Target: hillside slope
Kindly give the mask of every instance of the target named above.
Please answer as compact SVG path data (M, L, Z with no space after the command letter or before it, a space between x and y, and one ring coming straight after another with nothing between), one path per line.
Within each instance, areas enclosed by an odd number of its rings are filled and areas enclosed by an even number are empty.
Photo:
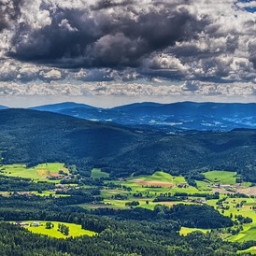
M256 130L250 130L242 129L229 132L186 132L178 134L170 134L139 129L135 129L92 122L58 114L31 110L9 109L0 111L0 149L4 158L4 163L25 163L32 165L43 162L51 162L58 161L77 165L81 173L89 171L93 167L100 167L116 176L128 175L134 172L141 173L151 173L155 170L161 169L174 174L183 174L189 176L195 176L199 171L216 169L238 171L248 180L256 181L255 169L256 165L255 153L256 149Z

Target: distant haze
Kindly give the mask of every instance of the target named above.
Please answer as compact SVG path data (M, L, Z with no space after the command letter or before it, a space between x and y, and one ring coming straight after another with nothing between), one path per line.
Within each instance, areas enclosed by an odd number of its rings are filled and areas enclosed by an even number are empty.
M73 102L86 104L91 105L97 107L112 107L124 105L133 103L146 102L169 103L188 101L201 102L223 102L252 103L256 102L256 97L213 97L187 97L167 97L137 97L115 96L104 96L84 97L80 97L60 96L62 97L52 96L0 96L0 105L4 105L9 107L22 108L37 106L42 105L59 103L64 102Z

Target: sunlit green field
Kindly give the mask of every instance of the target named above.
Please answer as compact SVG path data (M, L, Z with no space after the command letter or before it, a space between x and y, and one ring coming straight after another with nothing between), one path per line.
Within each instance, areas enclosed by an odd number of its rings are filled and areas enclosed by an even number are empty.
M244 253L242 254L249 253L253 255L256 255L256 247L255 246L250 248L249 248L245 250L238 251L238 253L241 253L239 254Z
M235 216L241 215L244 217L248 217L252 219L252 223L244 224L243 225L243 230L241 231L237 234L233 235L229 233L224 228L221 232L223 233L223 238L231 242L243 242L252 240L256 240L256 212L253 210L252 205L256 206L256 202L255 199L249 198L227 198L225 202L229 202L223 204L231 207L227 210L218 209L216 204L218 200L208 200L207 203L208 205L212 206L216 209L222 214L229 217L232 216L232 220L236 220ZM196 231L200 231L204 233L205 233L210 230L199 229L201 230L195 229L185 228L183 227L180 231L181 236L182 235L186 235L192 232ZM246 201L242 207L243 208L236 208L236 205L242 202L242 201ZM255 248L251 248L250 252L256 253L256 252ZM236 229L236 226L232 227Z
M228 237L228 240L232 242L243 242L247 241L256 240L256 226L246 225L243 226L244 230L239 233L239 234L231 236Z
M176 177L161 171L157 171L151 175L131 176L125 179L115 180L105 180L105 186L101 190L101 196L104 198L102 202L84 204L78 205L86 209L104 208L127 209L131 207L126 204L135 201L140 205L132 207L141 207L146 209L153 210L156 205L165 205L170 207L176 204L195 204L191 202L179 201L154 202L153 200L160 195L174 195L177 193L185 193L189 195L204 193L213 194L212 189L209 185L214 183L227 184L235 184L237 176L236 172L214 171L204 173L206 181L197 181L197 188L188 185L184 177L180 176ZM236 199L227 198L225 204L230 208L226 210L218 209L220 213L228 217L233 216L233 221L235 215L240 215L252 218L253 222L249 224L244 224L244 230L236 235L232 235L224 230L225 238L229 241L235 241L240 242L252 240L256 240L256 212L251 208L256 205L256 200L252 198L234 198ZM58 175L60 170L68 175L68 170L60 163L39 164L32 168L28 168L24 165L6 165L1 167L1 175L13 177L29 178L35 182L44 181L56 182L56 180L50 180L51 175ZM58 238L65 238L64 235L57 231L57 223L52 230L45 229L45 222L41 222L43 226L37 227L28 227L30 231L51 236ZM94 235L89 231L83 230L78 225L72 224L67 224L70 228L70 236L89 235ZM109 174L101 171L101 169L93 169L90 176L94 179L109 178ZM196 229L191 229L183 227L180 231L180 235L186 235L195 231L200 231L205 233L210 230ZM37 195L44 196L55 196L55 191L42 191L42 193L32 192ZM212 206L217 210L217 200L207 200L207 204ZM112 188L107 186L110 182L121 187ZM237 203L238 205L242 201L246 201L242 208L236 208ZM117 196L124 196L124 200L116 198ZM220 194L220 199L228 196ZM181 187L180 184L185 184L185 187ZM140 194L140 197L136 197L135 194Z
M34 233L45 235L57 238L61 238L76 237L85 235L88 236L93 236L98 234L92 231L82 229L81 225L74 224L61 222L51 221L51 223L55 226L51 229L46 229L45 227L46 221L37 221L35 222L38 222L42 225L39 227L26 227L28 230ZM69 235L67 236L58 231L58 224L63 224L69 227ZM30 224L34 222L36 221L26 221L26 222Z
M209 183L205 181L197 181L199 180L196 181L197 187L200 191L212 191L212 188L207 187L209 186Z
M186 182L185 178L181 176L177 176L175 177L169 174L162 171L158 171L150 175L136 176L136 177L134 176L128 179L128 180L139 179L143 181L150 181L169 182L173 184L186 183Z
M105 178L104 186L100 188L100 194L103 199L101 202L86 203L77 205L85 209L109 208L118 209L130 209L131 207L128 203L136 201L138 205L131 208L139 207L152 210L158 205L164 205L170 207L176 204L198 204L195 199L200 198L200 193L209 194L213 194L212 184L216 183L233 185L236 184L237 172L217 171L212 171L204 173L205 181L196 181L197 187L188 185L184 177L180 176L176 177L161 171L157 171L151 175L131 176L125 179L109 180L109 174L101 171L101 169L92 169L90 178L97 179ZM206 201L206 204L212 206L224 215L230 217L234 220L236 215L240 215L251 218L254 222L247 224L243 224L243 230L234 236L226 229L221 230L221 236L228 241L233 242L242 242L252 240L256 240L256 213L252 207L256 205L256 199L252 198L230 198L226 193L221 193L219 196L227 199L222 203L230 209L218 209L217 206L218 199L211 199ZM51 163L47 164L41 164L29 169L24 165L10 165L2 166L1 170L1 175L13 177L29 178L35 182L44 181L56 182L56 180L48 180L51 175L58 175L60 170L68 175L68 170L60 163ZM67 237L58 231L58 222L54 222L54 229L45 229L45 222L41 221L41 227L26 227L32 232L59 238L65 238ZM70 229L70 233L68 237L74 237L84 235L95 235L95 233L87 230L83 230L80 225L65 223ZM173 196L177 193L183 193L187 194L189 200L169 201L153 202L157 196L168 197ZM184 236L196 231L206 233L211 230L205 229L197 229L182 227L179 233ZM34 191L30 193L42 196L55 196L55 191L43 191L40 193ZM87 185L82 185L83 188L92 188L95 186ZM243 207L237 207L243 200L244 202ZM254 248L250 248L250 252L255 252ZM251 184L242 184L248 186Z
M208 232L210 232L210 229L203 229L193 228L181 227L180 231L179 232L180 235L186 236L191 233L194 232L201 232L205 234Z
M101 189L101 195L104 199L101 203L85 204L79 205L82 207L87 209L104 208L127 209L131 207L126 204L135 201L140 205L132 207L140 207L152 210L154 209L156 205L165 205L170 207L176 204L195 204L195 202L181 201L167 201L156 202L152 201L158 196L163 195L174 195L177 193L185 193L189 195L200 194L201 193L214 194L211 185L216 182L225 184L229 182L233 184L236 182L236 172L214 171L205 173L207 180L203 181L197 181L197 188L188 185L184 177L181 176L175 177L167 173L161 171L157 171L151 175L147 175L137 176L133 175L125 179L106 181L106 187ZM256 205L256 201L251 198L243 199L245 198L236 198L235 203L231 203L232 199L227 199L230 209L224 211L219 208L219 212L224 215L230 217L231 213L234 216L240 214L245 217L249 217L253 219L253 225L256 224L256 213L252 210L250 206ZM216 208L218 208L216 204L218 200L212 200L207 200L207 204ZM244 200L246 200L246 203L243 208L238 209L234 206ZM108 188L107 184L111 183L120 186L116 188ZM228 197L225 195L220 193L220 198ZM186 184L186 187L180 187L180 184ZM140 193L141 197L135 197L135 195ZM195 197L189 197L189 199L194 199L198 197ZM119 199L118 197L123 197L123 199ZM190 230L186 231L190 233ZM203 232L207 231L201 230Z
M140 204L136 207L141 207L153 210L157 204L171 206L175 204L180 203L190 204L191 203L182 201L168 202L170 201L162 202L153 202L154 198L161 195L166 195L173 196L178 193L185 193L191 195L205 193L205 191L199 190L195 187L188 185L184 177L180 176L176 177L162 171L158 171L150 175L135 176L133 175L125 179L105 181L106 187L101 189L101 195L104 199L103 203L99 204L83 204L82 207L87 208L109 208L126 209L130 207L124 204L134 201L138 201ZM113 188L108 188L108 183L114 184L121 187ZM142 198L138 197L134 197L135 194L140 194ZM116 196L123 196L123 199L116 198ZM185 187L181 187L180 184L185 184ZM207 193L211 194L212 190Z
M56 182L56 180L53 180L49 179L50 177L54 178L55 177L58 182L59 178L59 171L61 171L64 173L68 174L69 172L67 168L61 163L48 163L44 164L40 164L36 166L31 168L27 168L26 165L21 164L5 165L0 168L0 174L3 175L11 177L17 177L30 179L37 182L38 181Z
M237 172L217 171L213 171L205 173L206 181L197 181L197 187L189 186L184 178L185 177L173 177L172 175L159 171L151 175L136 176L132 176L124 180L112 181L115 184L129 187L132 191L128 191L121 188L111 189L106 188L102 189L101 194L105 199L101 205L83 205L84 208L92 208L103 207L121 209L127 209L131 208L125 204L134 201L140 202L137 207L142 207L148 209L153 210L155 206L159 204L171 207L175 204L183 203L187 204L191 204L191 202L178 201L176 202L153 202L154 198L159 195L164 194L174 195L176 193L186 193L189 195L204 193L212 194L213 192L211 185L215 183L232 185L236 184ZM216 209L223 215L230 217L231 216L234 221L236 215L240 215L251 218L253 222L249 224L244 224L244 230L236 235L232 235L223 228L223 237L229 241L237 241L239 242L252 240L256 240L256 213L252 208L252 206L256 206L256 200L253 198L230 198L224 194L220 194L220 199L228 197L222 205L229 206L228 210L217 209L217 199L207 200L207 204L214 207ZM210 230L196 229L182 228L179 234L186 235L195 231L200 231L204 233L208 232ZM118 200L114 198L117 194L126 196L127 200ZM141 193L143 197L142 199L132 197L132 193ZM235 207L243 201L245 202L242 208ZM186 187L180 188L177 184L187 184ZM247 185L251 184L243 184L243 186Z
M132 176L124 180L118 181L110 181L115 184L120 185L131 188L131 193L140 193L144 195L142 196L154 197L158 195L163 194L169 193L173 195L176 193L185 193L189 194L200 193L204 193L203 191L199 191L196 187L194 187L187 185L186 188L182 188L178 187L178 184L187 184L185 178L181 176L176 177L162 171L158 171L151 175L136 176Z
M206 179L213 183L227 184L231 184L230 185L236 184L237 173L236 172L220 171L208 171L210 172L203 173Z
M235 235L227 234L226 238L228 241L235 242L242 242L252 240L256 240L256 212L252 209L254 208L251 207L256 206L256 200L253 198L227 198L224 204L225 206L229 206L229 209L227 210L218 209L220 213L224 215L229 217L232 216L232 219L235 220L235 216L241 215L244 217L248 217L252 219L252 223L247 224L243 224L243 230L239 232L239 233ZM208 199L207 204L212 206L217 209L217 205L216 204L218 200L209 200ZM242 202L243 201L245 202L243 206L238 208L236 206Z
M137 178L142 180L149 181L153 180L156 181L162 181L171 182L173 181L173 177L169 174L161 171L158 171L156 172L151 175L135 176L131 177L131 179Z

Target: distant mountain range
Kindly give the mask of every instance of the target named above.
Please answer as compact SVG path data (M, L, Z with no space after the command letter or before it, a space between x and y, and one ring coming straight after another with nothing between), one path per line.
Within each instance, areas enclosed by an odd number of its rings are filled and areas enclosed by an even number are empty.
M256 129L256 104L252 103L248 104L234 103L206 103L184 102L168 104L161 104L148 102L142 103L138 103L111 108L99 108L86 105L69 102L64 103L34 107L32 109L36 110L53 112L93 121L108 122L135 127L145 126L157 128L168 131L173 131L181 129L190 130L197 130L202 131L213 130L228 131L237 128L247 128Z

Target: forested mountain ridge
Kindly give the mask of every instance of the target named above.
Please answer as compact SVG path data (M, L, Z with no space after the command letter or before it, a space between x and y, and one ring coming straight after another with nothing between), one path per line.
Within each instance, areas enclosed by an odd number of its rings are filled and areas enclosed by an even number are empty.
M191 177L204 170L228 170L237 171L242 174L245 180L256 181L255 172L256 161L254 156L256 149L256 130L239 129L228 132L196 132L190 131L179 134L170 134L140 129L136 129L113 125L109 125L96 122L92 122L54 113L20 109L0 110L0 147L5 163L25 163L29 165L34 165L38 163L59 161L70 164L76 164L81 172L85 173L95 167L99 167L115 176L127 176L134 172L141 173L151 173L156 170L163 170L170 173L186 175Z
M112 108L99 108L71 102L66 102L57 104L35 107L31 109L60 113L88 120L97 120L103 122L109 122L132 126L147 125L165 130L178 129L207 131L211 130L222 131L229 131L236 128L256 128L256 104L252 103L247 104L237 103L219 103L205 102L201 103L193 102L182 102L167 104L163 104L148 102L131 104Z

